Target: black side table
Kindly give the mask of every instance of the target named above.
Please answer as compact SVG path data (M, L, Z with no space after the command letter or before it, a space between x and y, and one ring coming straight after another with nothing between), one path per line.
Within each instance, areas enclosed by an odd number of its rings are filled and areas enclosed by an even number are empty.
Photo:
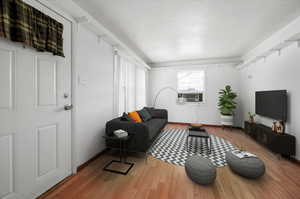
M117 149L118 149L120 153L119 154L120 159L118 160L113 160L108 163L103 169L103 170L107 171L124 175L128 175L127 174L131 169L134 165L134 163L127 162L127 142L130 138L130 136L129 135L125 137L120 138L114 135L112 136L103 136L104 139L109 140L118 140L119 142L119 148L114 148ZM129 165L129 167L125 172L117 170L111 169L109 169L109 166L114 163L122 164L126 165Z

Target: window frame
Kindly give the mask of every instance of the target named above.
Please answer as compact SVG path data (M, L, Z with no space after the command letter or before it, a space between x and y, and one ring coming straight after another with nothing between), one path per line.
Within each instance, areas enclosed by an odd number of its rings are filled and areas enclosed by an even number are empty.
M203 71L204 75L203 82L204 80L203 84L202 101L196 102L188 102L186 101L182 103L183 102L179 102L179 99L177 94L177 104L194 105L205 104L206 102L206 96L207 88L206 90L207 80L207 73L205 68L194 68L192 69L181 69L176 71L176 87L177 93L178 94L180 94L178 86L179 86L178 77L178 73L181 72L194 72Z

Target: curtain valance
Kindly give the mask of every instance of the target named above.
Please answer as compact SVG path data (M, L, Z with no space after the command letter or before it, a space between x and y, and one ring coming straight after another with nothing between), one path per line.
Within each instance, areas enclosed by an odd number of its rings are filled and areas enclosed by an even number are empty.
M64 57L63 48L63 25L52 18L33 7L25 3L21 0L0 0L0 36L12 41L21 42L34 48L42 52L46 51L54 54L60 56Z

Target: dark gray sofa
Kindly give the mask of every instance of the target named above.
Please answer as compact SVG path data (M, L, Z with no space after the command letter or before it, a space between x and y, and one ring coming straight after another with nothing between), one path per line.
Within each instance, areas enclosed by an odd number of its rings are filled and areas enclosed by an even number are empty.
M122 129L128 132L132 136L130 140L128 141L127 146L128 150L140 152L146 152L148 148L149 148L156 137L166 125L168 121L168 112L164 109L160 109L146 108L152 117L149 121L144 122L140 123L136 123L132 121L121 121L121 117L111 120L106 123L106 136L113 136L113 133L115 130ZM119 142L114 140L106 140L106 144L107 148L119 148Z

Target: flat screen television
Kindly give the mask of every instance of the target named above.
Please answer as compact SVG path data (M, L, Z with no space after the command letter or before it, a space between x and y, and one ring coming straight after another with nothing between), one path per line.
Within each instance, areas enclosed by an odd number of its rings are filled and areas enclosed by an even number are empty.
M271 91L257 91L255 95L256 100L255 101L255 108L256 114L270 118L277 120L282 120L286 122L287 118L287 91L285 90L275 90Z

